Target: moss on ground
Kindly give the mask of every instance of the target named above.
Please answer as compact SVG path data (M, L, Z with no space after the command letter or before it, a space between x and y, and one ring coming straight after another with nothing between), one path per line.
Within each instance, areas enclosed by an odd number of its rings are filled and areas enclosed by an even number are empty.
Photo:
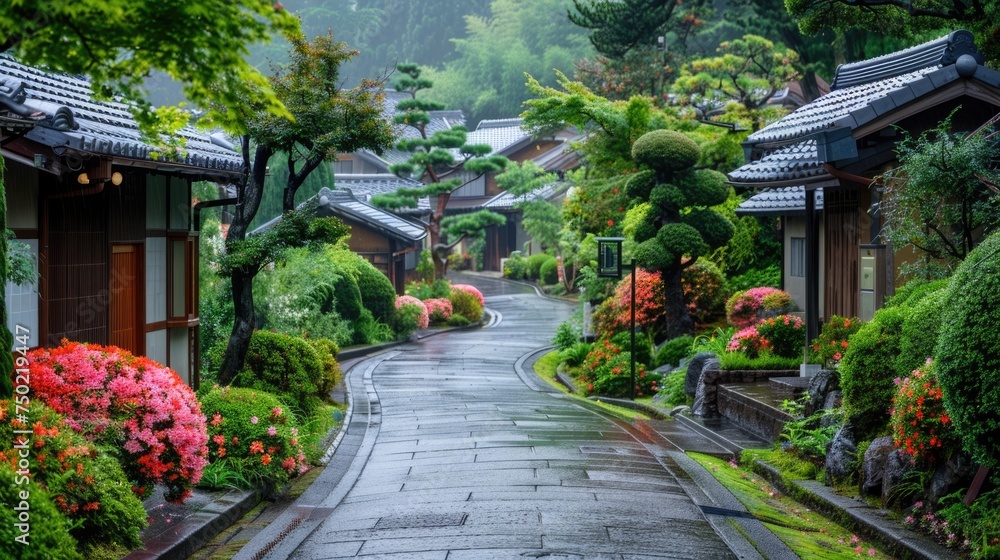
M848 530L778 491L760 476L733 463L703 454L689 453L691 457L706 469L735 496L757 518L800 557L823 559L855 558L860 555L867 558L886 559L893 557L878 549L871 542L864 542Z

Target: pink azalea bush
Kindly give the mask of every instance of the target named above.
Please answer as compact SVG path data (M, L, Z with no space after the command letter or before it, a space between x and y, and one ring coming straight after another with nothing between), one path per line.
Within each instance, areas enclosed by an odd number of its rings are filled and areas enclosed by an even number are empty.
M466 284L452 284L451 287L452 291L458 290L459 291L463 291L471 294L475 296L481 306L485 306L485 300L483 295L478 289L473 286Z
M429 317L427 309L421 300L415 297L406 295L396 297L395 306L398 311L399 309L400 314L408 318L405 322L409 327L409 323L414 322L417 329L424 329L428 327L429 323Z
M760 335L756 327L750 326L737 331L730 340L726 349L729 352L744 352L748 357L753 358L757 357L761 352L770 349L770 342Z
M448 299L442 298L429 298L422 301L427 310L429 317L430 323L437 323L446 321L452 316L453 310L452 304Z
M754 325L761 319L775 316L793 310L794 306L791 297L787 292L772 287L758 287L733 294L726 304L727 321L739 330Z
M65 417L67 426L93 441L117 450L124 470L133 485L133 491L141 498L146 497L154 484L165 484L167 500L181 502L190 495L190 489L200 480L208 455L206 421L194 393L174 371L147 358L135 356L119 348L64 341L60 347L49 349L37 349L27 354L34 396Z

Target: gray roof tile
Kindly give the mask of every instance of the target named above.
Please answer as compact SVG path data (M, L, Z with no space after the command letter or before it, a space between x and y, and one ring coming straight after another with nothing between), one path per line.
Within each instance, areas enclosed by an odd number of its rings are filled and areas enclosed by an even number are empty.
M737 183L748 183L802 179L819 176L826 172L817 154L817 142L813 138L799 143L786 146L770 151L758 160L744 165L729 173L730 180Z
M0 112L10 116L24 110L41 112L43 116L35 128L26 134L29 139L56 148L64 148L81 152L139 160L154 160L156 148L144 142L128 105L118 102L93 100L89 81L83 78L44 72L18 63L7 56L0 56L0 79L6 79L9 85L22 84L25 95L23 99L6 96L5 103L0 104ZM185 140L184 153L179 159L166 162L232 173L238 172L242 167L242 158L238 153L191 126L187 126L178 133Z
M737 215L749 215L768 216L805 214L805 186L794 186L763 190L742 203L736 210ZM823 189L819 187L816 191L816 209L820 211L823 207Z
M335 179L335 184L338 190L344 189L349 191L361 201L370 201L371 197L376 195L393 193L402 188L419 188L424 184L413 179L403 178L390 174L336 174ZM428 198L423 198L418 201L417 211L425 211L430 209L430 204ZM408 213L405 209L402 213Z

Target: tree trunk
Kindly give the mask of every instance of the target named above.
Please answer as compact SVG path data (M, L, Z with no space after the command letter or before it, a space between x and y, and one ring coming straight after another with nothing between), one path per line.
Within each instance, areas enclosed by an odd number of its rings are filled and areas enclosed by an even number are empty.
M238 271L233 273L231 280L232 292L234 300L234 324L224 357L218 375L218 380L221 385L229 384L242 367L247 353L254 326L254 305L252 287L254 276Z
M666 341L687 334L693 334L694 328L694 323L689 314L688 309L684 301L681 281L682 273L682 267L673 267L662 272L665 295L665 310L666 320L665 331Z
M229 384L242 367L249 346L254 324L253 280L259 268L233 270L231 278L232 293L234 301L234 325L227 348L218 375L219 384ZM244 184L238 186L239 199L227 237L227 251L232 249L235 243L246 239L247 231L259 208L263 193L267 164L274 151L258 145L251 168L249 153L249 138L243 137L243 150L245 163L250 170Z
M444 246L441 240L441 222L444 217L445 209L450 198L450 194L437 195L436 206L432 213L428 227L432 259L434 266L434 280L444 279L447 271L447 257L450 252L450 248L439 249Z

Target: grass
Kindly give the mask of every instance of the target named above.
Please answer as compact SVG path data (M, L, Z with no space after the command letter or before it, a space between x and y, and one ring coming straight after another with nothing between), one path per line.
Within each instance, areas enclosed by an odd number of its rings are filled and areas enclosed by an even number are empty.
M735 496L760 521L801 558L822 559L856 558L860 555L868 558L885 559L892 557L877 549L871 544L862 541L848 530L782 494L756 474L737 465L714 457L695 453L688 454L707 470Z
M323 404L316 410L312 416L302 427L303 434L301 440L307 459L314 464L322 457L326 450L325 444L329 431L342 421L346 409L346 405Z
M782 475L783 479L796 480L815 480L822 481L824 475L823 469L814 463L801 459L793 454L782 449L745 449L740 460L745 463L759 460L777 469Z

